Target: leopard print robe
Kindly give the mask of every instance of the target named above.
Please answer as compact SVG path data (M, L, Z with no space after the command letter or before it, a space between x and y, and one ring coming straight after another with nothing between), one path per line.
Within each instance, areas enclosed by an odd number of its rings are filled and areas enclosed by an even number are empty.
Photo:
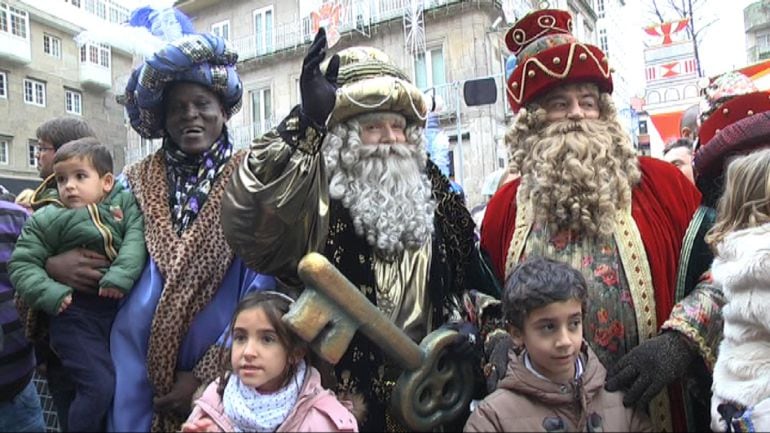
M171 391L175 378L176 363L181 343L196 315L210 302L221 283L234 257L234 253L225 241L220 218L221 202L225 186L235 169L240 163L246 152L239 152L233 155L215 181L206 201L194 222L179 236L173 227L169 205L169 194L165 161L162 150L126 169L126 175L145 217L145 238L149 255L156 263L164 279L164 286L154 314L148 346L147 361L148 375L156 396L162 396ZM216 377L217 363L216 350L213 346L204 356L195 369L196 378L206 383ZM179 431L184 419L170 414L154 413L151 431Z

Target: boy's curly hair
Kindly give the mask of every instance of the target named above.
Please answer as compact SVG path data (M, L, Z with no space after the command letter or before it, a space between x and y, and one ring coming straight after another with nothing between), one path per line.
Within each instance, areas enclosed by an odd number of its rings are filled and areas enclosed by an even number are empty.
M541 257L535 257L518 264L507 279L502 298L502 305L504 317L507 322L519 330L523 329L526 318L533 310L546 306L552 303L575 299L580 301L584 311L587 298L587 284L585 279L579 271L564 263Z

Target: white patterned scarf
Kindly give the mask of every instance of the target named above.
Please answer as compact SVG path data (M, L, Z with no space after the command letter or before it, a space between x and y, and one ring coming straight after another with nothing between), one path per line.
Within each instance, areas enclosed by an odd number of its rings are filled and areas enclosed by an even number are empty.
M262 432L273 432L282 424L297 402L304 381L306 370L306 365L304 359L298 364L296 373L286 386L273 393L265 394L260 393L254 388L243 384L237 374L230 374L223 396L223 403L225 414L232 423L235 431Z

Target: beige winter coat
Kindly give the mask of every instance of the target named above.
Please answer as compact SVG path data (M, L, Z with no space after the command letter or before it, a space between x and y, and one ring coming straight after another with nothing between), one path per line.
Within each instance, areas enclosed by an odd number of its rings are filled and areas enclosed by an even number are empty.
M590 348L584 343L582 356L584 372L581 378L566 384L558 384L537 376L525 367L523 355L516 356L511 350L507 371L497 390L485 398L467 421L464 432L504 432L589 431L588 422L592 425L591 431L633 432L652 431L652 427L646 414L623 406L621 392L611 393L604 390L606 371Z

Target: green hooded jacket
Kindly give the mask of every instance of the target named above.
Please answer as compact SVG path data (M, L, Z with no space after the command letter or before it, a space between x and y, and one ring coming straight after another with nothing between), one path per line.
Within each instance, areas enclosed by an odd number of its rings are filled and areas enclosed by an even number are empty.
M146 263L147 253L144 238L144 224L142 214L133 194L117 182L111 192L102 202L75 209L65 208L58 199L51 199L51 204L36 211L26 223L16 245L8 267L10 279L19 294L30 307L55 316L63 300L73 289L50 278L44 267L48 258L69 250L81 247L103 254L112 262L100 281L100 288L117 288L125 294L129 292L140 275Z

